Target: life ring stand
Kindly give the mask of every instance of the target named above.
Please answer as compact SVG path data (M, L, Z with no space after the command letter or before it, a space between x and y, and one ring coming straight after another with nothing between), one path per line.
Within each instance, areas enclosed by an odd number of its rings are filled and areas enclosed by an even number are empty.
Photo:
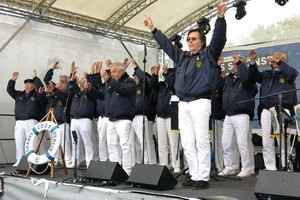
M60 147L61 141L61 135L59 126L55 123L51 121L43 121L38 123L35 127L33 127L25 143L25 152L28 162L29 160L32 164L36 164L39 165L44 164L52 160L58 151ZM35 138L43 131L49 131L49 132L52 136L52 142L47 152L41 155L36 154L34 150L34 142Z

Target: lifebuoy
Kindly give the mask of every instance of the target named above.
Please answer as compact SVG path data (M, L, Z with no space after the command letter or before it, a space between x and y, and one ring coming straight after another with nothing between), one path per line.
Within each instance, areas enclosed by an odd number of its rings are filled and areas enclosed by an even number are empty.
M60 129L58 125L51 121L44 121L39 123L31 130L31 131L25 143L25 153L27 158L31 163L36 164L42 164L46 163L54 158L53 156L56 154L59 149L61 142L61 136ZM49 149L48 150L45 154L41 155L37 155L34 151L33 143L34 145L34 140L39 134L39 133L43 131L49 131L52 136L52 142Z

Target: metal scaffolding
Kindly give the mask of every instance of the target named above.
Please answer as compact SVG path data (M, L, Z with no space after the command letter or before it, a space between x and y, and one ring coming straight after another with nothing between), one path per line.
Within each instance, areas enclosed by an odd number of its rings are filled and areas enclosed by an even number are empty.
M117 39L125 42L129 42L154 48L158 48L158 46L150 32L143 31L132 28L126 26L126 23L136 15L158 0L130 0L116 11L108 18L106 20L102 20L72 12L51 7L56 0L0 0L0 14L23 18L40 22L47 23L57 26L68 28L79 31L87 32L93 34L100 35L105 37ZM197 20L202 16L211 15L216 15L216 0L214 2L199 9L195 12L183 19L165 32L165 35L170 38L174 35L179 33L183 34L187 28L194 24L195 25ZM228 2L232 2L235 0L228 0Z

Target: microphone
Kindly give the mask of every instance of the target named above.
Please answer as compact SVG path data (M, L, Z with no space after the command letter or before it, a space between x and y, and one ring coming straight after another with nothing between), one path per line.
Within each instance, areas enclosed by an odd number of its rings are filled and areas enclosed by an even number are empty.
M72 131L72 135L75 142L77 145L77 138L78 140L77 136L76 131Z
M74 86L72 85L68 87L68 90L72 90Z
M147 54L147 48L145 43L144 45L144 50L146 56Z

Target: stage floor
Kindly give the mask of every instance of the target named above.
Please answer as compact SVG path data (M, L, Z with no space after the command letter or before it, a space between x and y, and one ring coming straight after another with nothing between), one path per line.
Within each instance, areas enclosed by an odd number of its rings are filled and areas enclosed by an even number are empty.
M97 182L85 184L81 182L73 183L72 179L74 170L68 168L68 175L65 175L63 168L55 168L54 178L50 179L50 174L46 175L31 175L27 177L23 174L14 174L16 168L12 167L12 164L0 164L0 173L2 173L1 177L4 177L4 195L1 199L5 200L10 199L31 199L42 199L45 193L47 195L47 199L88 199L89 196L93 199L157 199L232 199L255 200L254 190L257 178L257 174L253 175L250 177L240 179L235 176L223 177L211 177L209 189L202 190L182 189L181 185L185 178L184 173L177 178L178 184L171 190L159 191L132 187L128 184L124 183L118 184L115 186L104 186ZM48 189L42 184L36 184L41 182L43 183L48 182L50 185ZM78 170L78 175L85 172Z

